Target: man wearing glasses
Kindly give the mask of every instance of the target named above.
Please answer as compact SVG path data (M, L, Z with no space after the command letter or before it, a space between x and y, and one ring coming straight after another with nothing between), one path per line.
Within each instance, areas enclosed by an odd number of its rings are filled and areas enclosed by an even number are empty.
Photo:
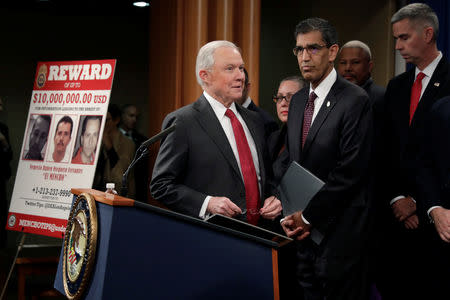
M297 281L304 291L304 300L317 299L368 299L367 269L368 195L367 183L372 133L371 123L372 119L370 104L367 94L360 88L338 75L333 66L339 49L336 30L328 21L318 18L311 18L300 22L295 30L296 44L294 51L303 77L309 84L309 88L305 88L291 98L287 127L286 163L296 161L326 183L322 188L310 201L306 208L284 218L282 226L288 236L296 238L297 256ZM312 241L310 233L313 227L324 236L319 245Z

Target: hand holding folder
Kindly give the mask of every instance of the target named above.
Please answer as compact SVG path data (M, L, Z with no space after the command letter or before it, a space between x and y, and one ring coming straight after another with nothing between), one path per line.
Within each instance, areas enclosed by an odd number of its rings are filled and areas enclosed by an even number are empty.
M284 175L278 188L283 208L283 214L287 217L283 223L289 221L288 225L291 227L291 232L296 225L302 227L302 230L295 231L296 234L304 231L299 238L300 239L306 232L306 228L311 226L304 226L306 225L301 218L301 214L309 202L325 183L295 161L293 161ZM322 241L323 236L317 229L313 228L311 230L311 239L318 244ZM300 214L291 217L290 216L295 214ZM293 223L290 222L291 218ZM299 217L301 221L298 220Z

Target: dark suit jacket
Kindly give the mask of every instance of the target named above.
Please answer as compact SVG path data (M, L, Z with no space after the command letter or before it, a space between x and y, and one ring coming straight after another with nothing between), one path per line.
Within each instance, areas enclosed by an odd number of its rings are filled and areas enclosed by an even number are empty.
M422 216L428 219L426 215L428 209L434 206L441 206L447 209L450 209L450 111L450 97L448 96L434 103L430 112L427 124L427 133L421 147L420 164L417 178L419 197L422 201L419 202L418 207L421 208Z
M286 124L284 124L279 130L275 131L271 134L267 140L268 151L272 164L272 168L274 177L274 181L277 185L284 174L286 167L283 160L282 150L284 151L286 139L287 132L287 128Z
M255 105L253 101L251 101L247 108L247 109L258 113L263 122L264 126L265 133L265 137L267 138L271 135L270 134L279 129L279 125L277 123L270 114L266 112L266 111Z
M418 157L420 146L426 135L425 129L427 122L427 117L432 106L438 99L450 94L450 74L449 70L450 66L446 58L444 56L439 63L426 88L418 105L412 120L411 127L409 124L409 114L411 87L414 81L415 70L413 69L399 75L391 80L388 85L385 96L386 106L386 111L385 115L386 119L384 134L386 145L386 164L385 168L387 193L387 202L399 195L417 197L416 182Z
M303 149L301 147L302 126L304 109L308 99L309 85L294 95L290 104L288 120L287 150L290 161L296 161L324 181L325 185L312 199L303 212L304 217L325 236L321 246L329 251L324 251L326 257L360 257L363 245L367 238L368 222L367 218L368 208L367 178L372 134L372 118L369 100L367 94L360 88L339 76L328 94L311 127ZM337 266L334 271L340 270Z
M242 208L246 207L244 183L231 147L220 123L206 98L202 95L196 102L181 108L169 114L163 122L163 130L176 122L177 126L174 132L170 134L162 141L153 172L152 180L150 186L152 196L174 210L197 218L206 196L225 196ZM271 172L270 167L266 168L268 157L266 148L262 123L257 114L236 105L237 109L246 123L251 133L257 148L261 179L262 195L271 195L272 188L268 191L269 179ZM261 205L265 198L261 197Z

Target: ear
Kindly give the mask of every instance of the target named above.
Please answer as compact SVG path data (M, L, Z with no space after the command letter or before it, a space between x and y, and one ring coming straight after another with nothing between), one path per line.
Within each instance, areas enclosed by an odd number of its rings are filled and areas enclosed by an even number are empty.
M332 44L334 45L330 46L329 51L329 60L332 64L334 62L336 58L339 51L339 46L336 44Z
M369 73L372 73L373 65L373 61L369 61L368 65L369 69Z
M204 83L209 83L209 72L206 70L203 69L199 71L199 75L201 79Z
M424 38L427 43L430 43L432 41L434 33L434 31L432 27L426 27L424 30Z

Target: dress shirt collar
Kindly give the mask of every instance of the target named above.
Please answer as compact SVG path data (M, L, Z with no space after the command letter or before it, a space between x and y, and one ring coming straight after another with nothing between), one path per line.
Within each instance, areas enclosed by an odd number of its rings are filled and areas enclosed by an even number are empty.
M231 109L235 114L235 115L239 115L239 113L238 113L234 102L231 104L229 108L225 107L222 103L215 99L211 96L205 91L204 90L203 94L211 106L215 114L220 121L225 115L225 113L227 109Z
M125 131L122 127L119 127L119 131L124 135L127 136L131 135L131 131L129 132Z
M248 108L249 104L250 106L251 101L252 101L250 97L247 97L247 98L242 105L244 108Z
M438 64L443 56L441 52L439 50L439 54L426 68L425 66L424 70L420 70L417 66L415 69L415 79L420 71L421 72L425 74L428 78L431 78Z
M317 97L321 99L325 99L331 88L335 82L337 78L337 74L335 69L333 68L332 70L322 82L313 90L311 84L310 85L309 94L313 91L317 96Z

